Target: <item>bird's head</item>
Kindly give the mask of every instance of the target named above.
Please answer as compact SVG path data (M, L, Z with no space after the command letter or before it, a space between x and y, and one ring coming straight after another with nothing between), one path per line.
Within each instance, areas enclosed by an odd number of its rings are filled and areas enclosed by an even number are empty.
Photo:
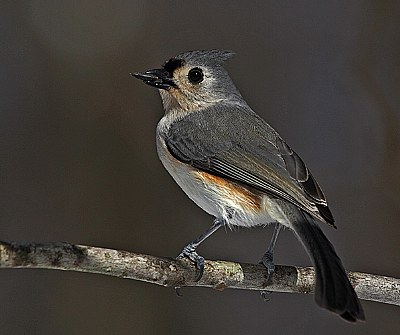
M234 85L227 72L223 67L223 63L234 55L232 51L218 50L204 50L200 51L191 51L183 53L172 58L165 62L162 68L149 70L142 73L133 73L134 76L149 85L158 88L163 101L164 107L167 113L169 110L179 108L189 112L210 106L218 102L225 101L229 101L233 102L242 100L239 92Z

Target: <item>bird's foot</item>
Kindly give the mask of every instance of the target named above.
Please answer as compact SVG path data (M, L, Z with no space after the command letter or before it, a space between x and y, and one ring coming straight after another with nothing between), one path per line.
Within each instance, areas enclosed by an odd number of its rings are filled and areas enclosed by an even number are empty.
M181 259L185 257L192 261L195 264L196 268L196 276L195 281L199 281L201 278L203 274L204 270L204 257L200 256L195 250L195 248L193 244L189 244L183 248L182 252L178 255L177 259Z
M260 291L260 294L264 302L266 302L270 301L270 298L267 296L269 295L273 292L269 291L263 290L264 291Z
M182 290L181 292L181 287L179 286L175 286L174 288L175 292L178 297L183 297Z
M273 262L273 253L267 251L263 256L260 263L261 263L266 267L267 271L268 274L267 279L268 280L275 270L275 266Z

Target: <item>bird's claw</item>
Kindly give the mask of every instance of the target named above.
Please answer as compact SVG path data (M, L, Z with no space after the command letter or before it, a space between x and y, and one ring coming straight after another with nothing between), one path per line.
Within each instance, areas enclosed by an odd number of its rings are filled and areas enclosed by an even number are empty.
M266 252L263 256L260 263L261 263L266 267L268 275L267 280L268 280L275 270L275 266L273 262L273 253L269 252Z
M181 286L176 286L174 287L176 295L179 297L183 297L182 291L181 290Z
M271 291L267 291L263 290L264 291L260 291L261 296L264 302L267 302L271 300L266 296L272 293Z
M183 248L182 252L178 255L177 259L181 259L185 257L192 261L195 264L197 272L196 276L195 281L199 281L201 278L203 274L204 270L204 257L201 256L197 254L194 247L190 244Z

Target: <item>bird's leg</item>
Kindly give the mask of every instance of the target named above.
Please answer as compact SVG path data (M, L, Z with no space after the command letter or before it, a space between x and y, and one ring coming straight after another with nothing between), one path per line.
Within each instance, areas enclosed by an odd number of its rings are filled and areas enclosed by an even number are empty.
M282 225L277 222L275 224L273 235L269 246L267 250L263 256L261 260L261 262L266 268L268 272L268 278L274 272L275 268L275 266L273 262L273 254L277 239L280 231L282 227Z
M184 247L182 251L178 256L177 259L182 259L180 258L186 257L190 259L196 266L198 273L196 277L196 281L200 280L203 274L204 268L204 257L197 254L196 249L201 243L221 227L225 224L225 220L218 218L214 220L213 225L196 239Z

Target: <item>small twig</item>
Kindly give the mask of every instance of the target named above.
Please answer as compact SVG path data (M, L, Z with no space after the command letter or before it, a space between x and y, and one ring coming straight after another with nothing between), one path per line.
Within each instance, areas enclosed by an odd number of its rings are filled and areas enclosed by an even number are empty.
M0 268L37 268L96 273L147 282L168 287L198 286L209 287L220 290L227 288L294 293L313 293L314 281L314 270L310 267L298 267L277 265L273 274L267 281L267 273L263 265L206 260L204 274L200 281L195 282L196 275L195 268L190 262L183 260L178 261L173 259L89 246L74 245L64 242L37 243L31 242L22 243L18 242L0 242ZM349 272L348 276L360 299L396 305L400 305L400 279L357 272Z

